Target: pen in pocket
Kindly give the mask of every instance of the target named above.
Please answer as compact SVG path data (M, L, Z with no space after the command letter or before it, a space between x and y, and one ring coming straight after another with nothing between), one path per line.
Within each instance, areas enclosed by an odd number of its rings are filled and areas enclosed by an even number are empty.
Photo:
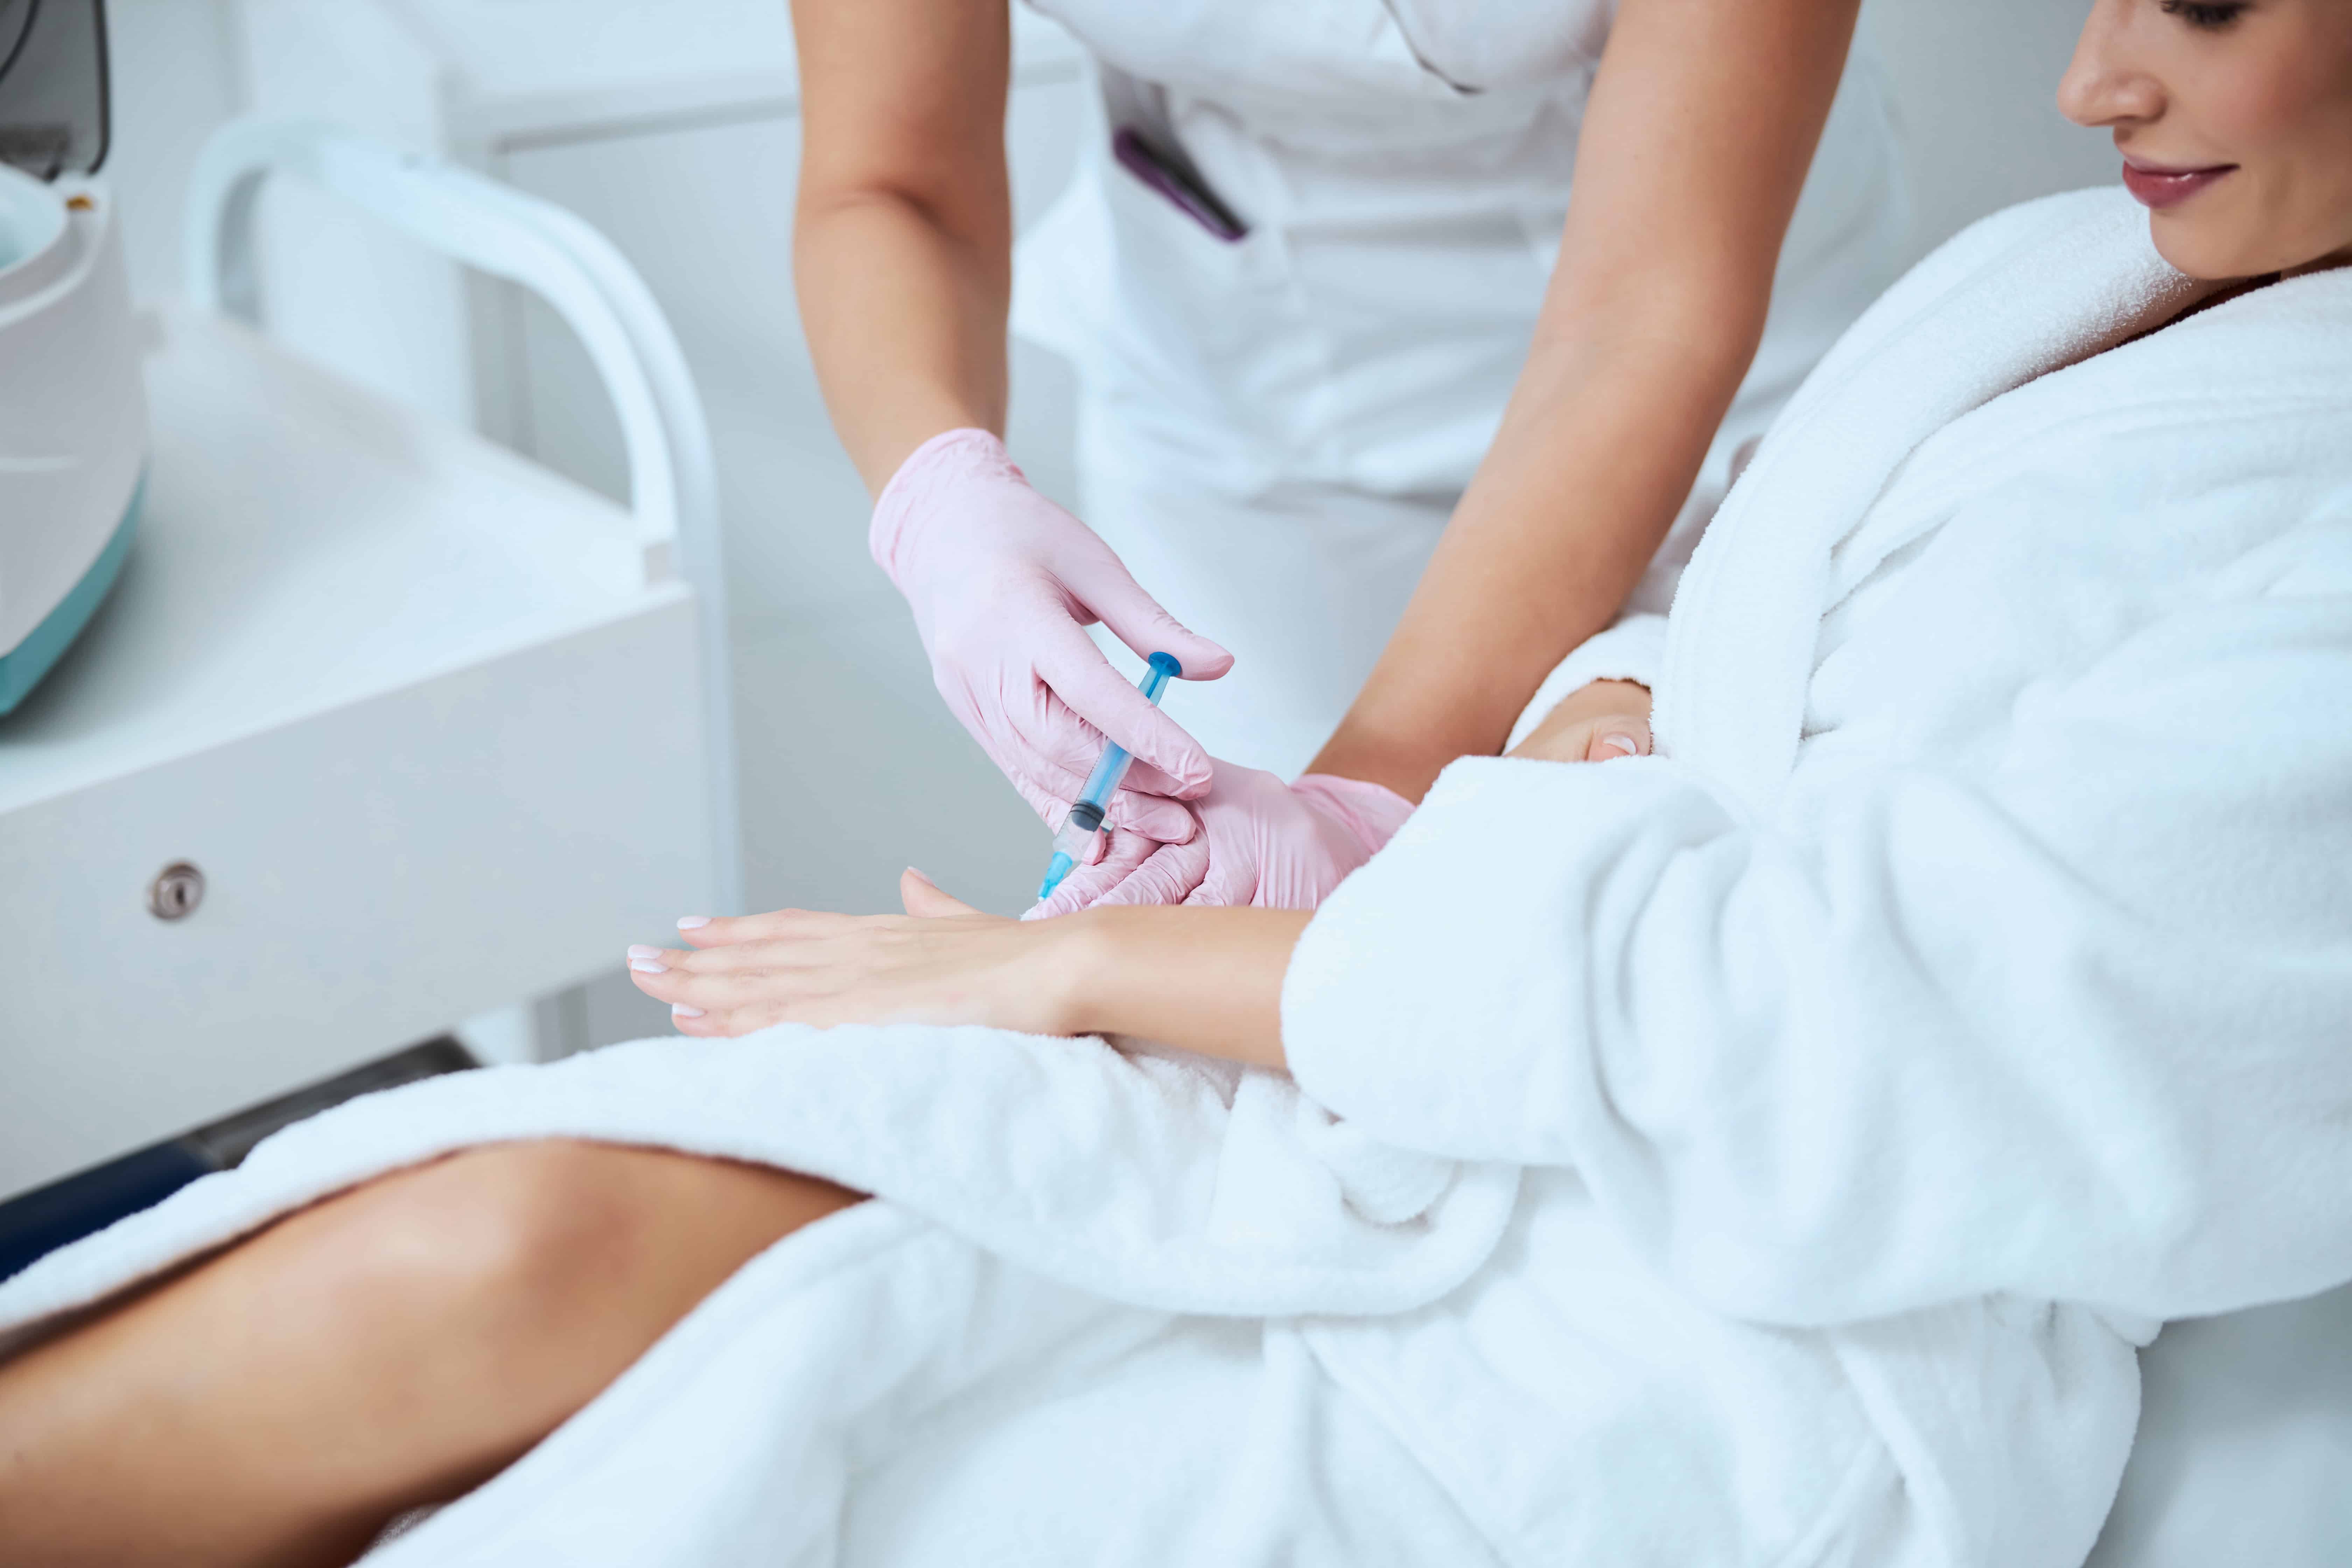
M1120 128L1113 137L1113 153L1118 162L1144 184L1159 193L1222 241L1235 242L1247 236L1248 228L1197 176L1160 153L1132 128Z

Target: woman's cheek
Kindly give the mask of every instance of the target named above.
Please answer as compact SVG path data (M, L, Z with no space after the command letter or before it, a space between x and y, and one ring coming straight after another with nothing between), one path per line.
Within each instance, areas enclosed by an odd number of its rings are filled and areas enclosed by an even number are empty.
M2276 30L2270 47L2213 82L2203 109L2213 138L2241 159L2252 179L2246 194L2263 205L2242 232L2261 236L2264 253L2247 258L2242 268L2249 275L2298 266L2352 244L2352 163L2342 153L2352 142L2352 11L2324 5L2306 9L2307 26Z

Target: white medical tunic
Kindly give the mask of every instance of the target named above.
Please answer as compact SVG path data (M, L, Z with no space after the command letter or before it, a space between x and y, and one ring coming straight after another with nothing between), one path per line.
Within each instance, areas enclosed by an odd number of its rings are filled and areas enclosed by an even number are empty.
M1614 14L1612 0L1031 0L1092 48L1106 110L1068 193L1024 242L1016 263L1014 326L1079 366L1081 510L1174 615L1236 652L1235 671L1214 687L1188 689L1177 716L1217 754L1290 773L1304 766L1343 714L1391 631L1453 507L1492 440L1528 349L1565 222L1581 117ZM1906 216L1891 134L1872 65L1849 66L1784 249L1764 342L1682 518L1634 604L1662 609L1741 441L1760 431L1811 363L1891 279ZM1139 120L1145 135L1183 161L1248 227L1228 242L1112 159L1109 132Z

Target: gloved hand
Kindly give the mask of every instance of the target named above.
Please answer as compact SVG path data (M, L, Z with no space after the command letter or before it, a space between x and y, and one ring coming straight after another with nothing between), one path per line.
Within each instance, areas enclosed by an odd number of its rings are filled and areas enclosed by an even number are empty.
M1211 787L1211 761L1201 745L1108 664L1083 628L1099 620L1140 657L1162 650L1176 658L1185 679L1215 679L1233 665L1228 651L1183 627L1136 584L1111 549L1084 523L1032 489L993 434L966 427L932 437L906 459L877 501L869 534L871 553L908 601L939 689L953 713L1049 826L1058 828L1109 737L1137 758L1108 814L1112 826L1156 842L1181 842L1197 832L1192 816L1178 802L1201 796Z
M1024 917L1033 919L1068 913L1094 905L1189 904L1311 910L1388 841L1413 809L1412 804L1380 784L1328 775L1307 774L1290 785L1275 774L1216 760L1213 787L1192 808L1203 831L1184 842L1157 843L1136 833L1112 832L1108 851L1097 864L1074 869L1054 894Z

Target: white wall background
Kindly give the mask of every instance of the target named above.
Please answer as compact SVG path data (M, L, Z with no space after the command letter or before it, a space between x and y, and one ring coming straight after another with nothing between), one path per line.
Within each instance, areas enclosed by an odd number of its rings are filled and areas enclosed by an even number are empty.
M2027 196L2113 179L2116 161L2104 136L2070 127L2055 111L2053 94L2090 0L1868 0L1863 32L1885 62L1898 105L1917 205L1912 254L1916 256L1971 219ZM110 0L116 74L116 150L108 173L121 194L134 283L143 297L169 291L177 274L173 238L177 202L196 143L246 99L233 0Z
M2119 164L2107 134L2073 126L2055 110L2054 92L2090 6L2090 0L1867 0L1863 36L1880 56L1891 82L1916 205L1909 258L1916 259L1970 221L2028 197L2116 180Z

